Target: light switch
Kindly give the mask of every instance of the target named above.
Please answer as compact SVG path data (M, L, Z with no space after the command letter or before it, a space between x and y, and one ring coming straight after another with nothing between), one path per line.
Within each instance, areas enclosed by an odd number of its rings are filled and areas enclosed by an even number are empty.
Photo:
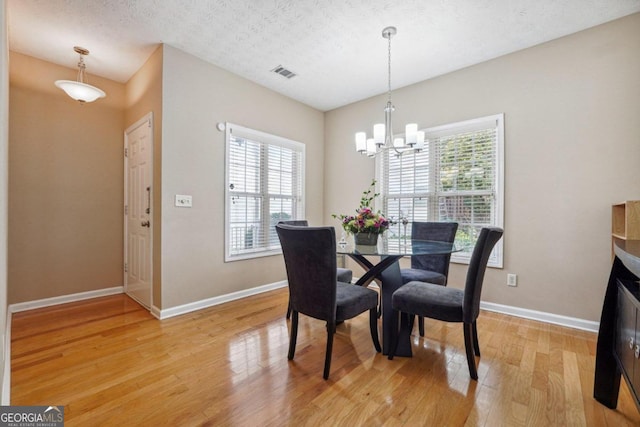
M176 195L175 198L175 206L178 207L192 207L192 196L190 195Z

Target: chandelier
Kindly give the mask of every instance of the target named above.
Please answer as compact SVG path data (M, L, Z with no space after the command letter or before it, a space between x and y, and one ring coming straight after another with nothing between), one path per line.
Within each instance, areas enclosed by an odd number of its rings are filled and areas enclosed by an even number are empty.
M86 66L82 57L89 54L89 50L75 45L74 51L79 54L78 71L77 81L65 80L59 80L55 81L55 85L66 92L70 97L82 103L92 102L99 98L102 98L106 96L105 92L98 88L85 83L85 72Z
M392 112L396 109L391 101L391 37L397 33L397 29L392 26L382 29L382 36L388 40L388 101L384 109L385 115L385 122L373 125L373 138L367 138L366 132L357 132L355 135L356 151L369 157L373 157L386 150L392 150L398 156L408 151L419 151L424 147L425 133L418 130L417 124L413 123L407 124L405 128L405 138L398 137L394 137L392 125Z

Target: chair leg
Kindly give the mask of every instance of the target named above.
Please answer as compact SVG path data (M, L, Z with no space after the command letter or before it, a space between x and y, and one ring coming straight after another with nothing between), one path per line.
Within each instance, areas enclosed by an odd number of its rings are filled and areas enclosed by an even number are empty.
M327 340L325 361L323 377L326 381L329 376L331 361L332 353L333 339L335 331L335 324L331 324L327 321Z
M388 359L392 361L397 349L398 341L399 341L398 337L399 333L399 318L401 314L399 310L393 310L391 317L391 342L389 348Z
M420 316L416 316L418 317L418 324L419 332L420 336L424 337L424 317ZM409 324L409 331L412 332L414 327L416 315L406 315L408 316Z
M472 331L473 333L473 339L474 351L476 356L480 357L480 352L478 338L476 321L474 321L472 325L473 325Z
M378 335L377 314L377 308L370 309L370 330L375 349L379 353L381 352L381 348Z
M293 360L295 352L297 338L298 322L298 312L294 311L292 314L291 330L290 341L288 356L288 360Z
M467 359L470 375L472 379L477 380L478 376L476 366L473 347L473 323L463 323L465 346Z
M289 319L291 317L292 307L291 309L291 304L289 301L286 315L286 319Z

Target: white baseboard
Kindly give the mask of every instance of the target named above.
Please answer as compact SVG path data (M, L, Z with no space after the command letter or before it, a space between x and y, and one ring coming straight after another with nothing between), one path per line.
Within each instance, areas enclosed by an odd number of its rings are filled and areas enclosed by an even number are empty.
M11 330L12 314L10 310L7 310L6 329L4 336L3 348L4 352L4 362L2 380L2 396L0 403L2 406L6 406L10 405L11 381Z
M160 309L154 305L153 305L150 310L150 313L155 317L158 319L161 319L161 309Z
M164 319L172 317L246 297L281 288L287 286L287 281L281 281L264 285L253 288L235 292L162 310L153 305L150 310L152 315L159 319ZM8 306L8 313L13 313L67 303L105 296L124 293L124 289L121 285L116 287L67 295L13 304Z
M124 292L123 286L117 286L115 287L66 295L49 298L13 304L8 305L8 312L13 313L29 310L57 305L72 302L116 294L120 294Z
M499 304L486 302L480 302L480 309L499 313L558 325L597 333L599 329L599 322L592 321L544 312Z
M563 326L593 332L598 332L599 322L592 321L550 313L494 303L486 302L481 302L480 309L514 316ZM202 300L166 309L160 309L154 306L150 310L151 314L159 319L164 319L217 305L246 297L288 286L286 280L273 283ZM22 311L45 307L99 297L123 293L124 291L122 286L55 297L8 305L8 320L10 320L10 314ZM10 340L5 335L5 353L10 354ZM8 321L6 334L10 334L10 322Z
M287 280L273 283L260 286L253 288L235 292L182 305L162 310L152 314L162 320L167 318L176 316L228 302L239 299L269 291L285 287L288 285Z

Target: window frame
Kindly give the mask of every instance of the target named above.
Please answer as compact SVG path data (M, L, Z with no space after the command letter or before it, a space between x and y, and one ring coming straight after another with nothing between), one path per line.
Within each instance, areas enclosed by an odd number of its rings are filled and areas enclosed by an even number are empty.
M428 191L419 193L420 197L437 202L429 203L432 207L426 210L430 221L439 221L437 206L438 197L461 195L459 196L471 195L461 191L452 192L438 191L435 187L435 183L438 172L435 165L440 161L435 156L435 144L431 143L435 138L440 138L472 131L481 131L487 129L495 129L495 135L494 170L495 174L491 194L494 198L493 209L491 213L491 225L503 228L504 220L504 113L487 116L423 129L425 133L425 150L429 150L428 162L429 176L428 180L433 183ZM376 192L380 194L381 210L386 214L384 210L387 205L385 190L388 186L387 178L390 172L383 170L384 156L391 155L387 153L376 156L375 170L377 185ZM488 263L488 267L503 268L504 262L503 239L501 239L494 248ZM451 262L463 264L469 264L473 247L469 251L453 253L451 257ZM399 196L394 194L395 199ZM418 193L408 193L403 195Z
M305 218L305 147L303 143L275 135L227 122L225 126L225 181L224 204L225 213L224 228L224 244L225 262L231 262L281 254L282 250L278 238L274 240L271 231L270 196L274 194L269 192L269 159L268 152L270 147L275 147L289 149L294 153L294 158L298 154L297 160L292 161L294 168L293 173L292 186L300 188L297 194L285 195L277 194L278 199L290 197L292 201L292 220ZM238 195L242 197L249 197L260 198L259 218L262 232L259 239L264 245L257 248L238 252L232 249L231 210L232 203L231 198ZM249 140L259 145L260 152L259 161L259 192L244 191L231 191L231 144L234 137Z

